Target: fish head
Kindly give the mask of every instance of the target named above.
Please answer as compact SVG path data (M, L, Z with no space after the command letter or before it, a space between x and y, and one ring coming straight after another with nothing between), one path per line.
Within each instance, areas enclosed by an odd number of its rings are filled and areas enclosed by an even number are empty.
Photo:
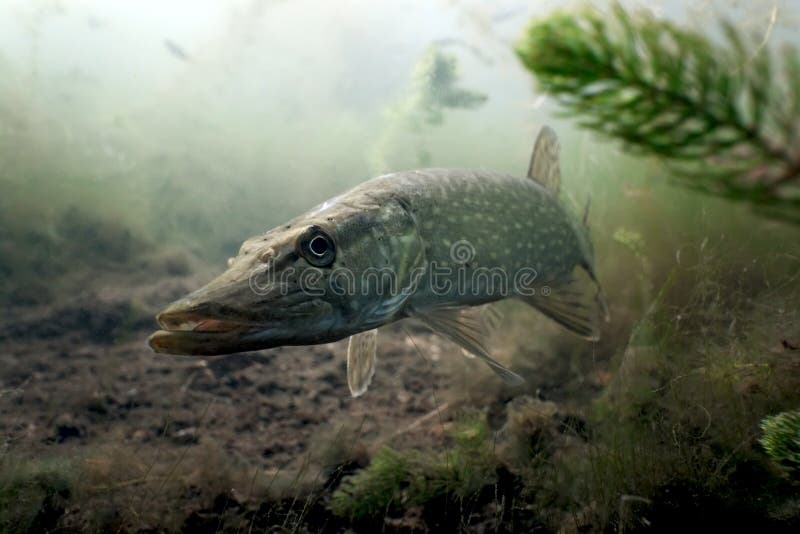
M244 242L237 256L230 259L228 269L208 284L170 305L156 317L161 329L150 336L149 343L155 352L195 355L217 355L289 345L308 345L334 341L394 320L405 300L399 290L410 288L411 261L419 261L422 249L409 215L399 204L390 202L312 211L285 224ZM394 280L386 273L394 273Z

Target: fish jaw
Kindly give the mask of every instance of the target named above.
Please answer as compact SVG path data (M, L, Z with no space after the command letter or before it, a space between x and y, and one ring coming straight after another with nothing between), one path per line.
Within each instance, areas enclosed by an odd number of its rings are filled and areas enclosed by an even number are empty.
M197 324L201 329L189 330L157 330L148 339L148 344L155 353L195 356L214 356L267 349L287 345L307 344L305 341L299 342L287 329L241 325L232 322L224 323L226 329L221 331L205 331L201 328L214 324L214 320L207 320Z
M240 329L244 325L239 321L229 320L222 318L216 318L211 315L205 315L201 313L193 312L182 309L183 300L176 302L156 316L156 320L163 330L168 331L185 331L215 333L224 333Z
M149 337L148 343L152 350L157 353L180 355L203 356L226 354L270 348L269 344L252 344L244 343L240 332L233 331L227 332L210 332L172 331L158 330Z
M174 303L156 316L161 329L149 336L148 345L157 353L204 356L227 354L265 349L286 345L301 345L333 341L346 337L335 329L337 316L327 303L316 301L287 310L280 308L274 312L258 315L247 314L220 304L218 300L207 300L197 299L201 290ZM217 291L214 298L219 298Z
M245 342L248 336L265 331L254 324L213 313L209 302L198 302L185 298L174 303L157 315L156 320L161 328L149 337L148 344L155 352L184 355L203 355L226 354L269 347ZM268 337L264 336L261 341Z
M261 267L258 261L252 259L253 253L237 257L228 269L203 287L174 302L155 317L160 328L149 337L148 344L157 353L204 356L227 354L272 348L283 345L300 344L306 339L322 338L327 334L337 316L329 304L304 295L294 287L279 284L261 291L251 285L251 275Z
M178 301L156 317L162 328L151 335L148 339L148 344L155 353L201 356L219 355L266 349L287 345L302 345L335 341L347 336L338 332L333 327L334 321L309 315L309 325L314 325L317 330L303 329L297 325L280 320L249 321L202 314L195 311L184 311L179 308L181 301Z

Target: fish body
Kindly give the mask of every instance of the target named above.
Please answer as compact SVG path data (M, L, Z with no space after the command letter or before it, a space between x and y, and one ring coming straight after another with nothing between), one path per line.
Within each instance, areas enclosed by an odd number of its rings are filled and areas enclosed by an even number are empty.
M476 169L426 169L394 173L372 179L245 243L225 273L206 286L175 303L157 317L163 329L151 336L150 347L159 352L202 355L221 354L281 346L325 343L352 336L348 353L348 380L354 396L364 392L375 370L376 328L392 322L415 317L484 361L508 382L520 382L519 377L492 359L485 344L486 330L479 306L508 298L520 298L582 337L598 338L598 319L606 313L595 274L593 254L586 225L572 215L559 198L558 145L552 130L545 128L538 138L527 179Z
M561 282L579 265L591 265L593 261L587 233L554 194L534 181L491 171L467 169L425 169L392 174L377 178L363 184L363 189L384 191L385 203L399 198L412 219L423 255L426 274L406 304L417 309L445 306L474 306L517 295L513 280L528 272L535 280L534 287Z

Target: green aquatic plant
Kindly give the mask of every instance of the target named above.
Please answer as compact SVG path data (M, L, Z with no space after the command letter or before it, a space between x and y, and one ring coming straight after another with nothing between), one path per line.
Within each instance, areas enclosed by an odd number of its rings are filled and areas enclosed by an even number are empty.
M73 467L70 463L52 460L47 462L23 461L18 458L4 457L0 463L0 531L10 533L18 533L48 531L54 530L65 510L73 491L74 479Z
M536 76L542 89L556 98L569 116L578 116L582 126L623 141L631 151L662 158L685 185L705 192L752 203L768 214L800 222L800 88L800 54L796 48L786 48L779 66L767 46L751 51L747 40L731 24L721 24L726 42L717 44L710 38L646 14L631 14L617 4L609 15L590 8L575 13L559 12L532 23L515 50L525 66Z
M441 126L444 122L446 110L459 109L474 109L484 104L487 100L487 95L460 86L457 58L444 52L439 47L433 46L426 50L415 65L411 74L408 88L404 92L386 111L386 123L373 145L369 153L370 168L373 173L388 172L391 168L388 159L392 151L396 150L399 139L404 132L409 130L420 136L427 128ZM430 155L421 142L417 141L416 146L418 164L425 166L430 165Z
M777 463L795 474L800 474L800 410L781 412L776 415L764 418L761 423L763 434L759 441L769 456Z
M478 92L462 88L457 85L458 81L457 60L454 56L447 54L435 47L426 52L416 66L413 75L412 108L418 112L418 117L412 117L415 126L419 127L421 122L427 125L434 126L442 124L444 120L444 110L449 109L473 109L483 104L487 99L486 95Z
M442 496L451 496L457 499L468 499L477 495L483 487L494 482L497 460L493 452L489 430L483 417L475 414L460 421L451 435L454 441L452 449L442 452L415 450L397 451L388 447L382 448L373 458L368 467L344 479L331 498L330 508L337 515L354 519L382 517L387 512L424 504Z
M787 272L796 272L796 264L788 266L784 255L759 256L760 272L752 272L752 245L739 249L725 239L704 241L695 251L684 249L679 262L670 272L644 317L634 327L609 386L594 402L588 424L592 430L585 454L568 456L566 469L576 469L570 478L587 481L577 493L579 502L593 509L595 526L622 522L624 496L634 496L650 500L653 517L660 516L661 528L667 530L666 510L678 510L684 523L695 506L716 522L737 521L730 518L760 517L759 521L770 521L768 508L792 504L783 487L772 475L759 443L758 425L767 414L796 407L800 398L795 360L791 353L763 350L794 329L798 315L793 306L799 292L795 283L785 283ZM752 492L754 478L759 480L759 492ZM777 442L790 443L786 433Z
M339 516L359 518L372 516L383 513L394 502L400 503L400 492L407 481L409 470L409 461L404 455L388 447L383 447L373 458L368 468L346 478L338 490L332 495L330 509Z

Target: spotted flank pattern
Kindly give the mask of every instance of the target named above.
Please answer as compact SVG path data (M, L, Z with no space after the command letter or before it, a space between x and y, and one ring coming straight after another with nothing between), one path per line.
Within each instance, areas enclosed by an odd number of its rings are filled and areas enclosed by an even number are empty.
M513 295L513 278L519 271L534 269L538 286L552 285L568 277L577 265L591 262L588 239L583 228L575 224L575 218L554 195L535 181L494 172L470 169L422 169L384 176L367 182L355 190L363 189L389 197L402 196L415 222L429 266L453 270L452 294L442 295L441 289L422 285L409 299L410 306L429 306L436 300L468 305L477 304ZM491 272L498 269L507 274L505 287L490 280ZM456 284L457 270L465 275L461 285ZM462 256L456 257L460 247Z

